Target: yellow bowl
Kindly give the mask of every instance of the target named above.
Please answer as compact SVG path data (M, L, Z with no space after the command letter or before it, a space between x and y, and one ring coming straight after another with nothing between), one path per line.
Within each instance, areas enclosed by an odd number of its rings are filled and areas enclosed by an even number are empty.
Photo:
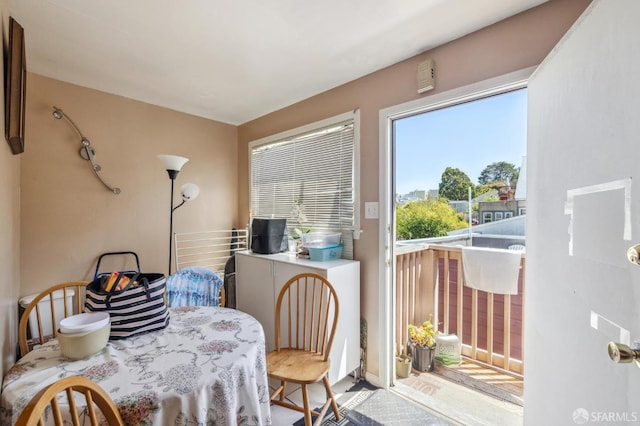
M57 338L62 354L68 358L73 359L80 359L88 357L98 352L104 348L108 341L110 333L110 323L107 323L106 325L98 329L83 333L73 333L71 334L58 332Z

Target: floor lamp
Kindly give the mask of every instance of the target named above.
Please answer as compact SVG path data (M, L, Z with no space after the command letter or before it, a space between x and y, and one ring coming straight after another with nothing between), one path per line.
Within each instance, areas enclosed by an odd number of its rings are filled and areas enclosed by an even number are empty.
M199 195L199 188L196 184L190 183L184 184L181 189L182 202L174 207L174 182L180 170L189 159L184 157L172 155L158 155L158 157L163 163L171 181L170 217L169 257L168 272L167 277L171 275L172 248L173 238L173 212L178 208L182 206L185 202L194 200Z

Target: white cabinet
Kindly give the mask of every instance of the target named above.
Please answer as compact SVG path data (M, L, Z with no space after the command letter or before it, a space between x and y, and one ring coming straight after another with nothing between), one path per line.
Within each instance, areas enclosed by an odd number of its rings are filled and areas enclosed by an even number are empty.
M262 324L265 334L267 351L275 350L275 307L278 295L284 284L294 275L305 272L316 273L326 278L332 285L336 291L340 306L338 325L330 354L331 364L329 379L332 384L338 381L360 366L360 265L358 261L340 259L331 261L319 262L296 258L295 255L284 253L268 255L251 253L250 251L236 252L236 308L255 317Z

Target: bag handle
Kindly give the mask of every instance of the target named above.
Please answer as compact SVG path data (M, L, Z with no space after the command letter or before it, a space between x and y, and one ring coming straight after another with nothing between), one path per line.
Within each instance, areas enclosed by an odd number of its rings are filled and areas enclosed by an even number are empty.
M135 259L136 264L137 268L137 272L140 273L141 271L140 265L139 258L136 252L130 251L119 251L117 252L109 252L101 254L98 258L94 275L94 279L97 279L99 276L99 270L102 259L107 256L120 255L132 255Z
M110 308L110 301L112 296L116 293L120 293L124 292L130 288L140 275L140 273L136 273L130 278L126 286L122 290L117 290L117 286L119 282L122 278L127 276L123 273L119 273L111 289L107 292L105 299L106 308ZM139 285L143 285L145 289L147 295L147 299L150 299L150 294L148 290L148 280L145 276L139 282L138 280ZM104 291L104 279L109 277L103 277L101 285Z

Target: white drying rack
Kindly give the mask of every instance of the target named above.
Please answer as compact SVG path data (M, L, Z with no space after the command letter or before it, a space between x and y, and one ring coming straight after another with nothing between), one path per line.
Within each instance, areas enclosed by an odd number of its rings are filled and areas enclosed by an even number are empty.
M217 273L220 277L224 277L224 270L226 261L237 251L243 250L247 249L247 229L230 230L222 230L182 233L174 233L175 248L176 270L194 266L205 267Z

